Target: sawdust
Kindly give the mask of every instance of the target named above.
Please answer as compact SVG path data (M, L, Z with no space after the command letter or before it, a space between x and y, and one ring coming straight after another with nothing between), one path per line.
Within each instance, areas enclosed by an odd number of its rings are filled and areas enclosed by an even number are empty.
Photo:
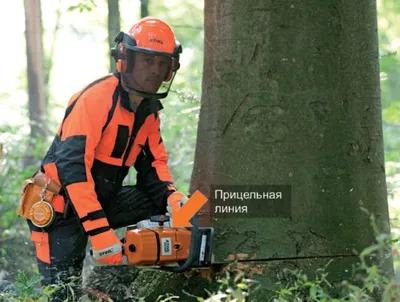
M256 274L260 275L264 274L265 268L265 264L255 264L255 263L251 261L247 262L238 262L241 260L255 260L257 259L257 255L255 253L251 255L244 253L239 253L235 254L229 254L225 261L229 261L232 263L227 264L226 270L232 270L238 272L244 272L250 277Z

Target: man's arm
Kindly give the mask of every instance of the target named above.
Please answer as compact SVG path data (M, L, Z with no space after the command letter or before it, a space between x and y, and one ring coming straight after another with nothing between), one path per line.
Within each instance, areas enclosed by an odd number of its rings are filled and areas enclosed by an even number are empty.
M158 113L152 130L150 132L147 140L136 160L134 166L137 172L137 186L149 195L152 200L156 202L157 206L161 209L165 209L167 205L167 199L172 193L177 191L177 188L175 187L173 177L168 166L168 157L160 131L160 120Z
M106 252L107 255L116 255L117 259L104 259L106 262L123 260L120 256L120 243L114 232L110 227L105 214L95 192L95 185L92 177L91 170L94 160L95 150L101 138L102 132L102 128L106 122L111 101L111 96L109 105L106 101L107 99L107 92L101 84L100 86L95 85L80 95L76 102L71 104L67 110L67 114L59 131L60 141L56 151L56 158L55 162L57 169L60 182L72 203L76 213L86 234L90 236L95 254L101 252Z
M100 228L107 228L108 224L101 206L97 198L94 188L94 182L91 173L91 169L93 164L95 149L101 139L102 129L107 117L107 110L105 105L100 101L95 99L95 92L88 90L81 95L67 110L67 115L60 130L60 142L57 148L55 161L61 185L64 187L86 232L93 232ZM95 216L103 216L102 218L94 219L88 218L95 213L99 213Z

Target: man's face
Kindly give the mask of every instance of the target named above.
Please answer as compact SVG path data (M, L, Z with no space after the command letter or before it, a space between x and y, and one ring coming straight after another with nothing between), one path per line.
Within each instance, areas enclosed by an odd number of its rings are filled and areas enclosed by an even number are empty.
M134 88L140 90L151 93L155 93L157 92L166 76L169 69L170 63L168 58L163 56L159 56L137 52L135 55L134 67L132 73L132 77Z

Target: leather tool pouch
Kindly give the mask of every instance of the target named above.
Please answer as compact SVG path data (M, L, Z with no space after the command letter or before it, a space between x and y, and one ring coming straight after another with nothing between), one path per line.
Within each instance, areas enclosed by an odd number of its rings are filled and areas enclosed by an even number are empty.
M21 188L20 197L20 203L18 209L18 215L25 217L27 219L31 219L31 210L34 204L45 201L51 204L54 197L58 194L60 190L60 186L43 173L37 172L32 178L25 180Z

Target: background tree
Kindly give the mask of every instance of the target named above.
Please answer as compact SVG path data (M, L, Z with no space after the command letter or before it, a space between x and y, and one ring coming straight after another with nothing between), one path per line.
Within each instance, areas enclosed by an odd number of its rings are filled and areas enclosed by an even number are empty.
M26 22L26 27L25 31L26 37L27 66L28 80L29 109L30 127L31 128L30 135L31 140L34 144L36 139L45 137L45 133L43 127L46 115L46 105L44 84L43 61L42 25L41 16L41 4L40 0L29 1L25 0L24 2ZM33 164L33 156L29 152L25 157L25 166Z
M51 33L52 37L52 41L49 45L49 49L43 49L44 63L44 80L45 90L46 110L47 116L51 116L51 109L50 111L51 106L49 106L51 97L50 88L50 84L52 68L54 64L54 57L56 48L55 47L56 44L60 26L62 14L63 13L62 4L61 0L59 0L57 4L57 8L55 12L55 21ZM43 31L45 34L45 29L43 25Z
M149 4L149 0L142 0L140 1L141 3L141 18L143 18L149 16L149 8L148 10Z
M108 19L108 40L110 47L110 49L115 46L115 42L114 40L116 36L121 30L120 21L119 0L107 0L108 4L108 12L109 10ZM116 63L114 59L110 55L110 67L109 71L113 73L116 69Z

